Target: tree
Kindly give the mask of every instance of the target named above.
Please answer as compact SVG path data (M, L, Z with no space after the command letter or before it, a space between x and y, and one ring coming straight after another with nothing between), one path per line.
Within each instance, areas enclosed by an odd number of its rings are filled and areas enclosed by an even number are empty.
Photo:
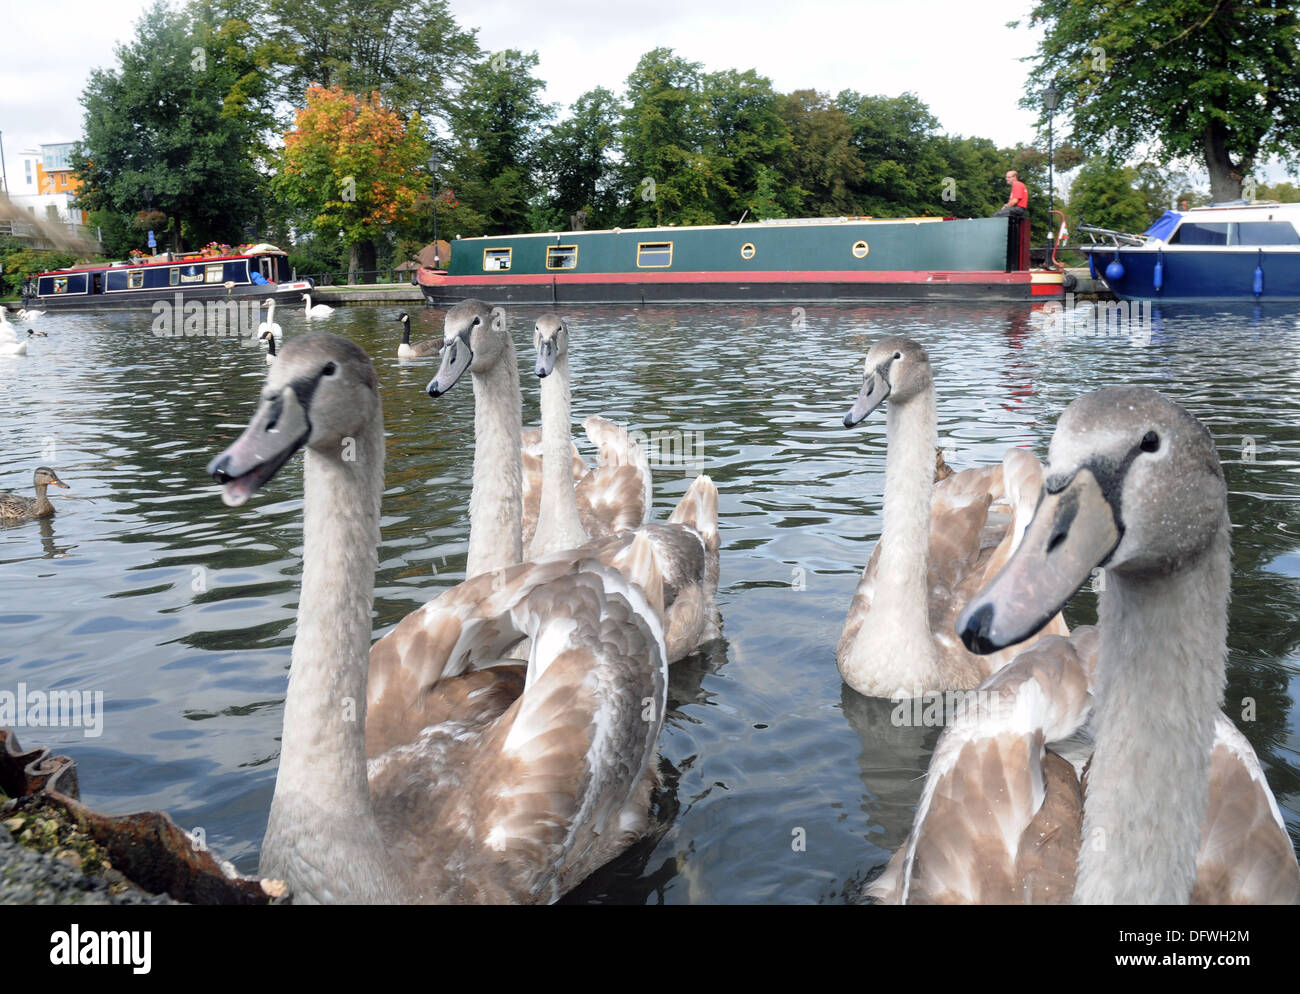
M377 91L366 96L344 93L341 89L313 86L306 92L306 106L297 112L295 128L285 135L281 166L274 183L275 191L296 208L311 215L311 227L324 237L339 232L350 249L349 280L354 281L356 271L375 269L375 239L412 212L418 197L429 187L424 165L430 152L417 114L407 121L385 104Z
M847 114L833 104L827 94L806 88L782 96L778 101L778 110L790 135L789 150L779 169L793 201L792 212L814 217L858 214L852 191L864 180L865 172L852 141L853 131Z
M709 172L716 178L711 188L713 216L719 220L737 220L747 213L755 218L784 216L798 202L783 185L778 183L772 166L776 163L788 160L793 146L789 130L778 109L778 98L769 79L751 69L744 72L729 70L708 74L701 79L701 93L706 120L701 151L705 159L713 164Z
M613 227L621 221L620 188L615 157L621 106L615 95L605 87L598 87L578 97L571 107L569 117L551 127L538 143L536 158L540 182L545 192L545 212L535 227L542 230L569 228L575 215L583 212L582 226L589 228Z
M1003 165L998 177L1000 198L999 206L1005 204L1010 191L1004 180L1005 170L1015 170L1029 189L1029 216L1034 240L1040 244L1044 241L1047 231L1057 232L1059 219L1049 218L1049 157L1046 149L1032 146L1018 145L1014 148L1001 150L1000 155ZM1085 158L1073 145L1066 143L1054 148L1053 163L1055 176L1050 177L1054 185L1056 209L1061 210L1065 207L1059 183L1059 175L1080 165Z
M708 115L701 96L701 65L676 56L671 49L658 48L644 54L627 80L626 106L620 129L623 156L623 187L630 199L630 221L637 226L655 226L670 222L682 224L707 224L716 222L710 187L720 179L702 152Z
M851 189L861 212L872 216L943 214L943 182L946 172L938 138L939 124L924 103L912 93L905 93L897 97L865 96L846 89L836 96L836 106L847 115L852 132L851 142L863 166L865 176Z
M468 208L465 218L479 216L484 230L452 231L466 235L523 231L528 227L530 205L538 199L541 189L536 172L536 153L545 123L553 117L554 108L540 99L544 83L532 73L538 64L538 54L506 50L474 66L450 116L455 146L452 155L454 170L449 180L461 202Z
M1243 180L1263 157L1295 153L1300 147L1300 25L1294 0L1137 0L1129 3L1099 5L1091 0L1038 0L1030 15L1030 26L1046 26L1035 60L1035 75L1041 82L1053 77L1064 96L1058 115L1072 120L1075 143L1125 159L1139 148L1155 147L1164 158L1201 157L1209 171L1212 197L1218 202L1239 198ZM1023 98L1021 106L1041 110L1040 86Z
M944 162L945 170L939 201L944 215L970 218L991 216L1006 203L1009 191L1004 178L1007 167L1005 158L990 140L982 138L943 135L938 141L938 150Z
M1144 163L1139 167L1127 166L1104 157L1095 157L1086 161L1073 179L1069 196L1070 210L1075 222L1126 232L1142 232L1169 206L1172 195L1168 176L1154 163Z
M83 184L77 200L87 210L118 214L124 225L145 206L155 206L168 216L172 248L212 240L243 242L246 229L257 224L266 177L258 169L263 134L270 121L268 70L271 54L256 39L248 18L254 6L251 2L205 0L175 11L161 0L142 15L134 42L117 48L118 68L93 71L82 96L85 138L74 150L72 165Z
M292 102L313 83L355 93L381 92L388 104L404 114L418 114L426 125L449 119L456 89L468 80L469 70L482 56L474 31L461 29L444 0L267 0L270 22L267 35L276 43L285 67L280 77L280 96Z

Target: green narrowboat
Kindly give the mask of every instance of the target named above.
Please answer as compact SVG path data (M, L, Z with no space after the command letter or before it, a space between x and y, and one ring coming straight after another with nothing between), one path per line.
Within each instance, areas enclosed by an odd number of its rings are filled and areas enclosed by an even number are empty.
M419 269L416 278L429 304L444 306L472 296L507 303L601 303L632 304L718 302L859 301L902 299L967 299L1025 301L1063 294L1060 271L1029 271L1027 225L1013 224L1009 218L962 219L933 217L890 219L846 218L779 220L721 225L575 231L456 239L447 270Z

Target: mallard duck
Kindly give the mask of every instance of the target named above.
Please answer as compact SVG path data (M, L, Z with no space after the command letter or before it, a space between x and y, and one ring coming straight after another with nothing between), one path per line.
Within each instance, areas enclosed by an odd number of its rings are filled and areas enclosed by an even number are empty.
M0 494L0 519L10 521L32 519L53 516L55 512L54 505L49 501L46 491L50 485L70 490L70 485L63 482L51 468L43 466L37 468L34 473L33 482L36 494L34 498L26 497L10 492Z

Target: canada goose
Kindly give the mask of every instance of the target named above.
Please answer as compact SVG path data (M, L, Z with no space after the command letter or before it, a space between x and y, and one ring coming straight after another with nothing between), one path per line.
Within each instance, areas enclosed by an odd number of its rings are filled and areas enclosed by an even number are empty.
M36 495L33 499L10 492L0 494L0 519L9 522L47 517L55 515L55 508L48 498L46 492L49 485L70 490L69 485L63 482L51 468L43 466L35 470L33 480Z
M267 350L265 358L266 365L271 365L275 362L277 357L276 346L276 337L273 332L268 329L261 332L260 338L266 342Z
M326 333L309 333L289 341L271 370L248 429L208 466L228 505L240 506L302 447L304 454L304 564L276 784L260 864L261 875L285 879L300 902L542 902L554 900L636 839L647 828L650 792L657 779L655 752L667 702L666 650L656 609L639 586L599 563L551 559L469 579L417 610L372 647L369 643L385 458L382 410L373 364L356 344ZM493 665L521 636L532 639L527 668ZM342 438L355 441L344 456Z
M324 304L320 304L312 305L310 293L303 293L302 298L305 302L305 315L307 319L330 317L334 311L334 307Z
M523 555L522 530L521 399L514 342L510 336L506 311L471 298L454 305L446 315L441 367L426 389L435 399L450 390L466 370L471 370L475 401L475 449L466 576L471 576L521 561ZM717 636L720 625L715 600L718 579L720 538L717 525L717 488L702 474L692 483L665 524L651 522L582 547L582 551L608 565L623 568L637 535L650 536L653 565L664 591L666 640L670 662L675 662ZM563 550L551 556L567 556L574 550Z
M1016 648L985 657L970 653L954 635L951 623L968 599L988 581L1009 557L1033 512L1042 480L1042 467L1027 450L1009 449L1000 466L963 471L934 482L942 461L935 456L936 425L935 398L931 367L923 347L908 338L886 336L869 349L860 396L843 420L846 428L857 424L879 405L886 403L888 444L882 533L852 600L837 651L837 663L844 681L857 692L874 697L919 696L928 692L972 688L1016 655ZM1042 634L1068 634L1063 618L1054 617Z
M1053 903L1294 903L1300 900L1300 874L1291 840L1252 748L1222 712L1231 563L1226 484L1212 437L1190 413L1149 388L1117 387L1086 394L1065 409L1053 437L1042 500L1016 551L992 583L969 603L956 623L962 638L976 652L990 652L1023 642L1059 610L1098 565L1106 571L1099 597L1098 629L1039 641L981 686L975 709L949 726L938 742L910 837L868 892L890 902ZM1049 748L1081 735L1094 741L1084 795L1074 768Z
M398 358L416 358L436 355L443 347L443 342L438 339L427 339L412 345L410 341L410 319L407 313L403 312L397 318L404 326L401 342L398 347Z
M539 318L534 325L535 371L541 382L541 462L539 478L529 472L530 448L525 443L523 510L523 539L529 559L639 526L649 520L652 509L652 483L648 457L623 428L604 419L592 417L584 425L588 436L601 452L601 465L579 477L575 486L570 418L571 389L569 355L570 329L566 319L550 313Z
M268 308L267 319L259 323L257 330L260 336L269 332L278 340L282 340L283 336L283 332L281 326L274 322L274 312L276 304L274 298L269 298L261 303Z

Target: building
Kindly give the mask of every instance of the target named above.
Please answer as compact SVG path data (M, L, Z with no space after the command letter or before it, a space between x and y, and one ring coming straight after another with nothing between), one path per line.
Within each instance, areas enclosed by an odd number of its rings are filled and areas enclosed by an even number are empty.
M66 238L97 241L96 233L87 229L88 213L74 204L81 185L80 179L74 174L71 163L73 140L43 144L36 150L28 149L20 152L17 174L9 177L8 199L15 210L10 210L3 226L7 233L44 242L62 243ZM31 225L23 224L18 217L25 212L35 223Z

